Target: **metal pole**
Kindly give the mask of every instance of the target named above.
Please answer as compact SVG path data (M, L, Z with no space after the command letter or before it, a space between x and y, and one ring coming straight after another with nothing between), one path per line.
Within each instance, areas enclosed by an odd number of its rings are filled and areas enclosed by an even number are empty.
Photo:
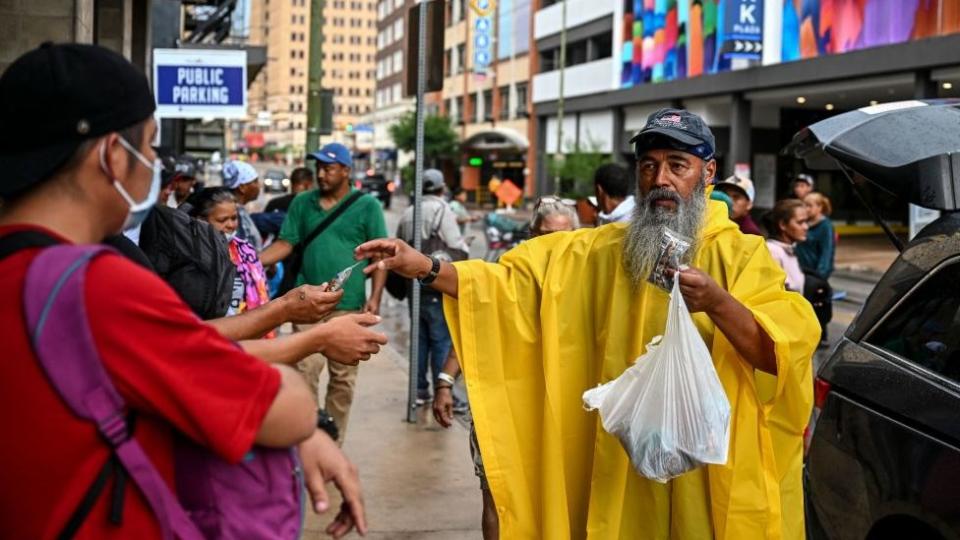
M318 149L321 129L322 115L322 105L321 94L322 82L323 16L324 0L311 0L310 23L310 35L308 73L307 129L305 150L308 154Z
M559 73L559 86L557 116L557 146L555 160L555 184L553 188L555 192L560 190L561 175L559 166L564 157L563 148L564 93L564 77L566 57L567 25L567 0L560 0L562 4L561 11L561 26L560 41L559 62L560 66Z
M426 46L427 6L429 0L421 0L419 7L417 77L416 118L415 175L413 224L414 236L414 249L420 251L422 247L422 202L424 155L424 109ZM421 304L419 280L413 279L411 306L409 376L407 422L417 423L416 404L418 370L420 313Z

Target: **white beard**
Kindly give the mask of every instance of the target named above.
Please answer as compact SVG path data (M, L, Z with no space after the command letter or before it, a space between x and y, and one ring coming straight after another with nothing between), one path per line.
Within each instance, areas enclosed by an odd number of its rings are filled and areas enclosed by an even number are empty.
M638 285L647 279L653 270L661 254L661 242L666 228L690 239L692 243L683 260L690 261L697 248L696 244L704 218L707 203L705 195L706 182L702 179L686 201L675 192L660 188L653 189L644 197L638 196L630 225L627 230L623 248L623 264L633 283ZM668 198L676 202L676 209L669 209L651 204L654 200Z

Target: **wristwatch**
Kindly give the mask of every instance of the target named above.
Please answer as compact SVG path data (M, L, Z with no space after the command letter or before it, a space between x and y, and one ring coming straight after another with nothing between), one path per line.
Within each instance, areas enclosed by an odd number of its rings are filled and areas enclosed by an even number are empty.
M439 273L441 267L441 263L439 259L432 255L427 256L431 260L432 264L431 270L427 274L427 275L421 278L418 278L418 281L423 285L429 285L433 283L436 279Z
M334 419L322 408L317 411L318 421L317 428L327 433L332 439L337 440L339 437L339 430Z

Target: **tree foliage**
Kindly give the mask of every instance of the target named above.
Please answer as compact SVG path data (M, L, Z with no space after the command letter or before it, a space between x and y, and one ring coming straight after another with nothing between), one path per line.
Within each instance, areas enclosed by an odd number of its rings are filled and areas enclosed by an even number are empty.
M557 192L563 196L578 199L594 195L593 177L597 168L609 161L609 155L602 152L600 143L589 138L584 144L576 144L571 140L565 144L566 150L562 160L553 155L548 158L548 172L551 176L560 178L560 184L556 186Z
M424 152L425 164L436 167L436 162L443 159L456 157L458 152L458 137L448 117L444 116L429 115L424 118ZM389 128L390 136L398 149L411 152L416 152L416 115L412 110Z

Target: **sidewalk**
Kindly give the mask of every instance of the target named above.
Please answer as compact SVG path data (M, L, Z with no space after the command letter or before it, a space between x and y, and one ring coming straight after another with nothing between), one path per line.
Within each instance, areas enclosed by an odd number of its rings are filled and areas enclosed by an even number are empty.
M467 430L457 422L447 431L436 424L428 407L418 408L419 422L415 425L404 423L407 392L406 360L391 346L387 346L375 357L362 365L344 450L360 470L366 504L369 529L368 538L376 540L467 540L480 538L481 494L478 481L474 475ZM318 517L311 512L307 519L303 539L330 538L322 532L335 516L331 509L328 514ZM331 508L340 507L338 500Z
M889 267L899 254L897 250L886 236L880 235L871 235L867 236L842 236L837 245L835 259L835 275L868 281L875 283Z

